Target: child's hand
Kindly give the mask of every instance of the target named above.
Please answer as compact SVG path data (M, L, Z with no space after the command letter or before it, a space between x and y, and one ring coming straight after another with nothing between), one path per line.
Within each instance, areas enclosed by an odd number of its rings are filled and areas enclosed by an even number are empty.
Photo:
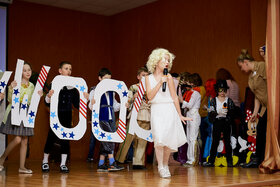
M165 75L161 77L161 81L162 83L167 82L167 76Z
M89 101L89 94L87 92L83 92L83 94L87 101L88 99Z
M40 98L43 94L43 90L41 89L42 90L38 90L38 94L40 95Z
M96 101L94 100L96 99L92 98L91 103L93 105L94 105Z
M129 108L130 106L129 102L128 102L125 104L126 108Z
M5 95L4 93L0 93L0 101L4 99Z
M51 98L54 93L54 90L52 88L47 95L47 97Z
M11 82L11 84L12 88L13 88L17 86L17 82L15 80Z
M180 116L180 118L184 125L185 124L186 126L186 121L192 121L193 119L188 117Z

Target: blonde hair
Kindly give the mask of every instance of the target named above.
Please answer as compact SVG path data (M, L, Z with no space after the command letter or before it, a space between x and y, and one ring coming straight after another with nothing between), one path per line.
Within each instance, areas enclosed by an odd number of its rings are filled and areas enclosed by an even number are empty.
M169 57L170 62L168 67L168 71L170 71L172 66L172 63L175 57L174 55L167 50L162 48L158 48L153 50L149 57L146 65L150 73L153 73L155 70L155 68L158 62L163 58L164 58L165 55L168 55Z

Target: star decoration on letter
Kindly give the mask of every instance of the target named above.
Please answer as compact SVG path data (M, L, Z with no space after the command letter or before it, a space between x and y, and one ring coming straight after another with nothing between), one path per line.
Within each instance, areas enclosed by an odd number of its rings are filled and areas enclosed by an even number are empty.
M98 135L99 134L99 130L97 129L96 128L94 134Z
M50 116L53 118L57 116L56 115L55 112L51 112Z
M85 88L84 86L80 86L80 91L84 92Z
M120 83L117 85L118 89L122 90L122 86L124 86Z
M30 118L29 118L28 122L30 123L34 123L34 119Z
M151 132L149 137L152 139L152 134Z
M5 81L1 81L0 86L2 86L4 88L6 85Z
M67 133L63 132L62 134L63 138L67 138Z
M124 91L123 93L122 91L123 97L127 97L128 96L128 92L126 91Z
M30 111L29 115L31 116L29 117L35 117L35 113L36 112Z
M15 88L14 93L17 97L17 94L19 94L19 92L17 88L16 90Z
M27 107L27 105L26 104L22 104L21 107L22 109L26 109Z
M70 136L68 137L74 139L75 134L73 132L69 133Z
M110 140L108 141L112 140L112 139L111 135L107 135L107 140Z
M54 125L53 123L53 128L57 130L59 127L57 123L55 123Z
M107 137L104 135L106 134L101 132L100 137L102 138Z
M96 128L98 124L95 120L93 123L94 128L95 126Z
M19 103L19 98L17 97L15 97L14 100L15 103Z
M98 118L98 113L93 113L93 118Z

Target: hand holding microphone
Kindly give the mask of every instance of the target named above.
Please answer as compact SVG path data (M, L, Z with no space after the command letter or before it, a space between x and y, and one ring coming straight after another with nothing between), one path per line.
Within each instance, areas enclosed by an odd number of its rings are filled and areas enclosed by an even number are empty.
M164 76L162 80L163 82L162 87L162 91L165 92L166 90L167 79L168 69L166 68L165 67L163 72Z

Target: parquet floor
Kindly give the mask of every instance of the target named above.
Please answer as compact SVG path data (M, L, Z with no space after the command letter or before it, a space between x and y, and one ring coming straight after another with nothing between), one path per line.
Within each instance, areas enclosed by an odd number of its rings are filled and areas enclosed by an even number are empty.
M8 161L4 164L5 170L0 173L0 186L15 187L27 187L31 186L34 187L41 186L45 187L49 186L54 187L58 186L63 187L104 186L111 186L109 187L120 186L138 187L147 186L155 187L170 186L201 186L205 187L214 186L271 186L280 186L280 173L270 174L260 174L257 169L245 169L237 167L233 168L222 168L218 167L212 168L204 168L200 166L189 168L177 165L171 165L170 169L172 176L170 179L160 179L157 170L157 166L149 165L147 166L148 170L132 170L130 165L125 165L125 170L117 172L96 173L97 164L80 161L72 161L68 165L70 169L70 174L61 174L59 171L59 164L53 163L50 164L50 172L46 174L41 172L41 161L27 161L28 168L32 169L34 173L32 174L18 174L18 163Z

